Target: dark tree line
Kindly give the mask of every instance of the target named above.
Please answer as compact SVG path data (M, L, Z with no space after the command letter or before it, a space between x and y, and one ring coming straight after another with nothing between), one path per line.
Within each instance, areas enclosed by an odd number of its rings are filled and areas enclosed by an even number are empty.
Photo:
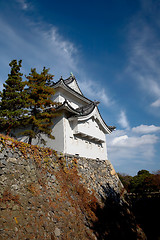
M160 191L160 171L158 171L152 174L149 171L145 170L140 170L134 177L124 174L122 174L118 173L120 179L127 191L133 193L131 192L136 193L153 192Z
M42 133L46 135L50 138L54 138L51 127L53 124L53 118L57 116L57 114L54 107L55 105L51 98L55 93L53 86L53 79L54 75L50 74L48 69L44 67L41 73L37 73L35 68L31 69L31 71L27 77L25 74L25 82L22 78L23 75L20 71L22 65L22 61L12 60L9 65L11 68L10 74L8 74L8 78L5 82L2 92L0 92L0 132L10 135L13 130L23 126L23 131L21 134L29 137L28 143L32 144L32 139L38 137L44 144L44 141L42 137Z

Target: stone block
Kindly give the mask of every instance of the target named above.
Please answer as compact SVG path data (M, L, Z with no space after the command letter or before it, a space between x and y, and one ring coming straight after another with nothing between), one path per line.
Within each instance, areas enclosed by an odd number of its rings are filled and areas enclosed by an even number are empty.
M61 233L60 229L56 227L54 232L56 237L58 237L62 234Z
M15 185L12 185L12 187L15 191L16 190L19 188L17 184L13 184Z
M18 160L19 159L9 157L7 160L7 162L14 164L16 164Z
M2 153L0 153L0 159L3 159L4 158L4 154Z
M28 165L24 168L29 172L31 171L31 169L29 165Z

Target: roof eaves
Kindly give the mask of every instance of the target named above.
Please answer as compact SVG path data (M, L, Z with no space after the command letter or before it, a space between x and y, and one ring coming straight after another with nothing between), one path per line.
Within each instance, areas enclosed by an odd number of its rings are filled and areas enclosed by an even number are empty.
M103 122L110 131L110 133L114 130L117 128L114 126L108 126L105 122L101 115L99 110L97 106L97 108L98 112Z
M67 84L67 85L73 82L74 81L75 81L78 88L82 96L83 95L84 96L81 90L75 77L76 76L70 76L69 78L64 80L65 84ZM68 87L69 87L69 86L68 85ZM74 90L74 89L73 88L73 90Z
M66 81L61 78L59 81L54 84L54 88L56 86L57 88L60 84L62 86L63 85L64 86L71 92L75 95L76 95L80 98L82 98L86 100L91 103L92 101L93 103L93 101L84 96L84 95L77 92L66 84L65 82Z
M74 114L78 114L78 113L67 101L66 99L63 103L64 104L62 104L56 108L57 111L64 110L64 109L70 111L68 112L72 112Z

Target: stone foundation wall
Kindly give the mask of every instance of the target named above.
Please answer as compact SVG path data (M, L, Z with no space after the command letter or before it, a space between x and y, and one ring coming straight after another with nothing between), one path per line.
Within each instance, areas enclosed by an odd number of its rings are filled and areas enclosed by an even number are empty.
M109 203L107 212L106 216L107 218L105 234L113 235L117 230L117 234L124 234L127 226L131 235L137 235L137 228L134 219L120 197L124 189L120 181L111 164L108 160L101 161L92 159L81 158L76 156L64 156L51 150L29 145L0 135L0 205L1 211L0 226L0 235L2 240L11 239L34 239L43 240L84 239L100 239L102 233L101 224L103 224L102 214L96 211L105 205L100 205L100 200L109 198L109 195L115 196L113 202L116 203L116 208ZM118 209L114 218L111 209ZM98 222L98 228L95 224ZM132 239L128 237L125 239Z
M58 160L63 158L66 163L66 167L72 166L73 162L76 162L76 166L81 177L81 181L86 185L89 190L94 189L99 196L107 197L105 196L107 188L121 194L124 188L115 171L112 165L109 160L105 160L91 159L70 155L65 155L54 152L57 154L51 154L48 158L52 168ZM24 143L19 143L20 147L15 147L14 141L5 141L5 148L0 142L0 173L3 186L6 185L6 180L8 180L10 175L16 175L18 171L22 173L21 174L20 179L24 179L25 182L34 181L36 180L37 172L37 168L35 164L35 160L32 153L34 149L32 150ZM20 181L15 182L15 186L10 187L12 188L16 187L19 188L20 186ZM36 151L40 151L37 153L41 155L41 148L37 147ZM44 166L44 160L42 157L42 163ZM25 145L27 146L25 150ZM54 178L52 175L52 179Z
M124 188L110 161L109 160L105 160L91 159L79 157L71 155L67 155L63 156L65 157L67 165L71 164L74 158L75 159L77 160L77 165L79 173L83 178L82 177L82 181L86 186L87 184L88 189L94 189L100 198L101 197L105 198L107 194L111 193L111 191L120 194L124 191Z

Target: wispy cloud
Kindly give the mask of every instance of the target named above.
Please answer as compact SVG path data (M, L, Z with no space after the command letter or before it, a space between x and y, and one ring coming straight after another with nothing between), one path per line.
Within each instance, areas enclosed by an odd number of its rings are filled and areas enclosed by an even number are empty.
M150 0L141 1L142 5L142 9L132 20L129 25L129 63L127 69L128 74L139 84L136 85L141 87L142 93L147 95L149 100L148 105L152 107L160 107L159 100L160 102L160 67L159 69L160 63L160 46L159 37L160 25L158 20L160 14L160 10L158 7L158 0L157 3ZM146 15L150 20L149 22L146 17Z
M37 67L38 71L42 70L43 66L50 67L52 72L59 77L62 75L68 76L71 71L77 72L77 58L75 54L77 50L73 43L65 39L59 34L58 29L53 26L48 27L41 23L41 27L32 22L28 22L24 20L23 27L25 29L20 29L13 25L6 22L5 19L0 19L0 30L1 40L3 44L1 46L1 52L0 61L2 68L1 76L5 80L7 76L7 72L3 72L3 69L9 69L8 64L13 59L21 59L24 61L22 62L24 73L27 75L31 67Z
M20 4L22 9L25 10L27 10L29 6L28 2L25 0L16 0L16 2Z
M0 33L3 46L0 47L1 53L0 59L0 63L3 69L9 69L8 63L13 59L22 59L22 69L24 74L28 74L32 66L33 67L37 68L37 71L41 71L44 66L51 69L50 70L55 76L55 82L59 79L61 75L66 79L72 71L76 77L77 77L83 92L87 96L93 100L99 100L106 106L110 106L113 102L110 97L106 89L99 83L89 77L87 72L81 66L81 61L82 61L79 57L79 48L73 42L66 38L60 33L58 28L53 25L49 25L42 21L37 23L32 19L32 21L24 15L23 21L17 28L16 25L11 22L7 22L5 18L0 18ZM20 3L23 9L29 9L29 3L25 0L14 0ZM2 70L1 74L1 78L5 81L7 77L7 73Z
M129 123L127 119L127 118L126 114L124 110L121 110L120 114L119 115L118 123L120 124L122 128L129 129L130 128Z
M158 99L150 105L153 107L160 107L160 99Z
M91 80L83 73L82 72L81 77L80 86L83 93L93 100L97 100L101 101L104 105L108 107L113 105L114 104L114 100L110 98L108 92L107 94L107 89L104 89L102 85L97 83L93 80Z

